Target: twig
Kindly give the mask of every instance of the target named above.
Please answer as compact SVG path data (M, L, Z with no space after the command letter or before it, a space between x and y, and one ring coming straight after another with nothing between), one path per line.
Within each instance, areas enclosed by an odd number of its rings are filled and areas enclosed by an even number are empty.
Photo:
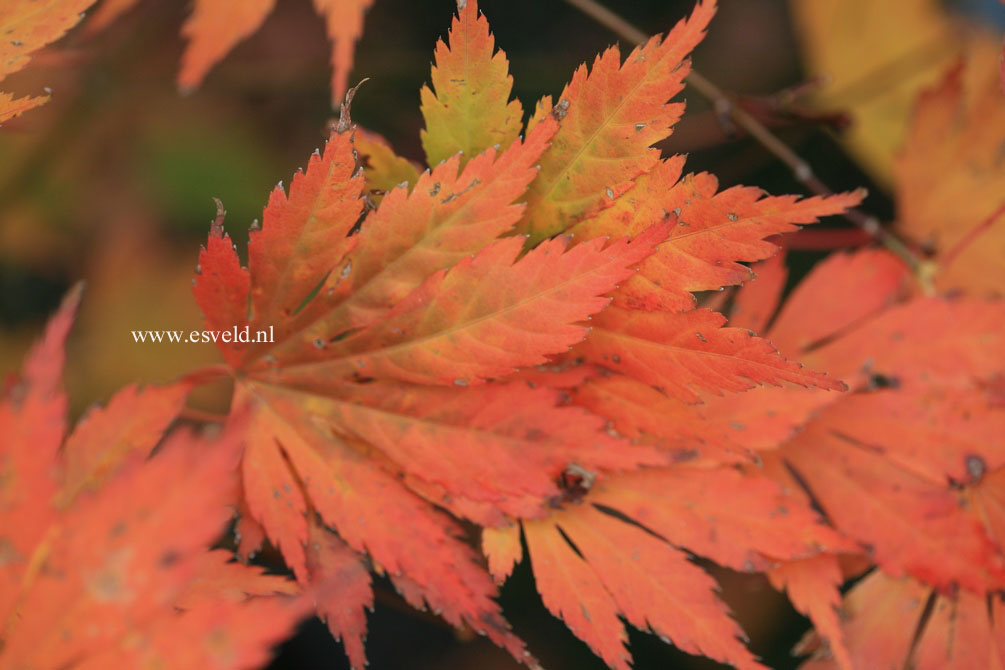
M835 193L815 175L811 166L751 114L733 102L723 90L693 68L685 81L711 102L717 113L729 119L790 168L795 179L816 195L829 196ZM884 245L899 257L916 273L923 262L909 247L883 227L877 218L856 209L849 209L844 214L845 218ZM637 45L645 44L650 37L596 0L564 0L627 41Z

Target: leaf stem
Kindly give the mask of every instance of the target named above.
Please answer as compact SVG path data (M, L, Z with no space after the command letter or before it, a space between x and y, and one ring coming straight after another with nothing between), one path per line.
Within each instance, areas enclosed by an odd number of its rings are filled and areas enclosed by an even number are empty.
M233 376L233 372L231 368L223 364L215 364L193 370L185 373L176 378L175 382L184 383L188 383L194 386L201 386L215 381L219 379Z
M817 177L809 164L755 117L738 105L718 86L693 68L685 81L712 103L717 114L729 119L790 168L795 179L815 194L822 196L834 195L833 191ZM881 243L900 258L917 274L923 262L906 244L882 226L877 218L857 209L849 209L843 215L847 220ZM636 45L644 44L650 37L596 0L564 0L568 3L624 39Z

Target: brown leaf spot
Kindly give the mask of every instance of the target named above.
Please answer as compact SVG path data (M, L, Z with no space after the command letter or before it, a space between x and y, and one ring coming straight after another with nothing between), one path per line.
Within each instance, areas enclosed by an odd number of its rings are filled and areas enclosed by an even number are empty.
M557 121L561 121L565 117L568 112L570 104L569 100L563 98L553 107L552 114Z

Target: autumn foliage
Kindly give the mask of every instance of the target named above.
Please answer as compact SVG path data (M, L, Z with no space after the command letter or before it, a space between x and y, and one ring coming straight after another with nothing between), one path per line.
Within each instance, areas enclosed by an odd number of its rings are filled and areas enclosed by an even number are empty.
M529 562L542 603L612 669L632 667L626 623L690 653L740 668L762 668L706 566L765 575L815 626L797 649L810 668L990 668L1005 665L1001 592L1005 585L1005 275L1002 271L1002 98L996 78L968 98L959 64L918 101L895 171L899 235L929 256L915 267L887 249L869 246L828 256L789 292L783 235L860 205L864 191L805 197L773 195L686 170L686 158L655 149L681 118L691 55L717 11L714 0L703 0L671 30L626 53L614 45L575 71L564 90L537 103L526 122L508 67L475 0L462 1L420 96L426 168L402 157L352 113L348 75L367 2L315 1L334 43L332 92L341 109L327 141L288 184L275 187L244 251L225 232L222 206L199 255L192 291L209 330L273 330L272 343L219 343L220 365L183 374L167 385L125 388L68 429L62 353L82 292L73 290L4 392L0 419L0 668L261 667L298 622L315 612L342 643L353 668L366 665L367 610L374 607L373 574L387 578L409 604L490 639L528 667L538 667L533 650L512 630L496 597L519 561ZM186 25L179 86L192 89L230 48L260 25L274 3L197 0ZM222 423L179 419L191 391L223 376L233 381L230 413ZM60 37L87 2L34 16L26 52ZM249 562L267 542L280 551L290 578L266 573ZM100 30L133 3L105 1L88 29ZM40 102L0 96L0 121ZM13 2L0 21L22 26L29 2ZM22 65L0 45L0 78Z

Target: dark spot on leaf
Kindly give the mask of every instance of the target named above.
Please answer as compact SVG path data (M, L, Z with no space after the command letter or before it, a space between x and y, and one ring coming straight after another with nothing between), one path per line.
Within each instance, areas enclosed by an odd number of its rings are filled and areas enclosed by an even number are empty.
M889 376L878 373L872 373L867 384L867 389L871 391L886 389L898 389L900 386L899 378L895 376Z
M565 117L568 112L570 104L568 100L563 98L553 107L552 114L557 121L561 121Z
M985 460L980 456L975 454L971 454L966 456L965 460L967 472L971 479L971 483L977 483L982 479L987 470L987 466Z
M161 556L159 560L159 565L163 568L169 568L175 564L181 559L181 555L176 550L166 550Z
M675 463L679 463L691 461L696 459L701 455L696 449L680 449L682 450L675 451L672 458Z

